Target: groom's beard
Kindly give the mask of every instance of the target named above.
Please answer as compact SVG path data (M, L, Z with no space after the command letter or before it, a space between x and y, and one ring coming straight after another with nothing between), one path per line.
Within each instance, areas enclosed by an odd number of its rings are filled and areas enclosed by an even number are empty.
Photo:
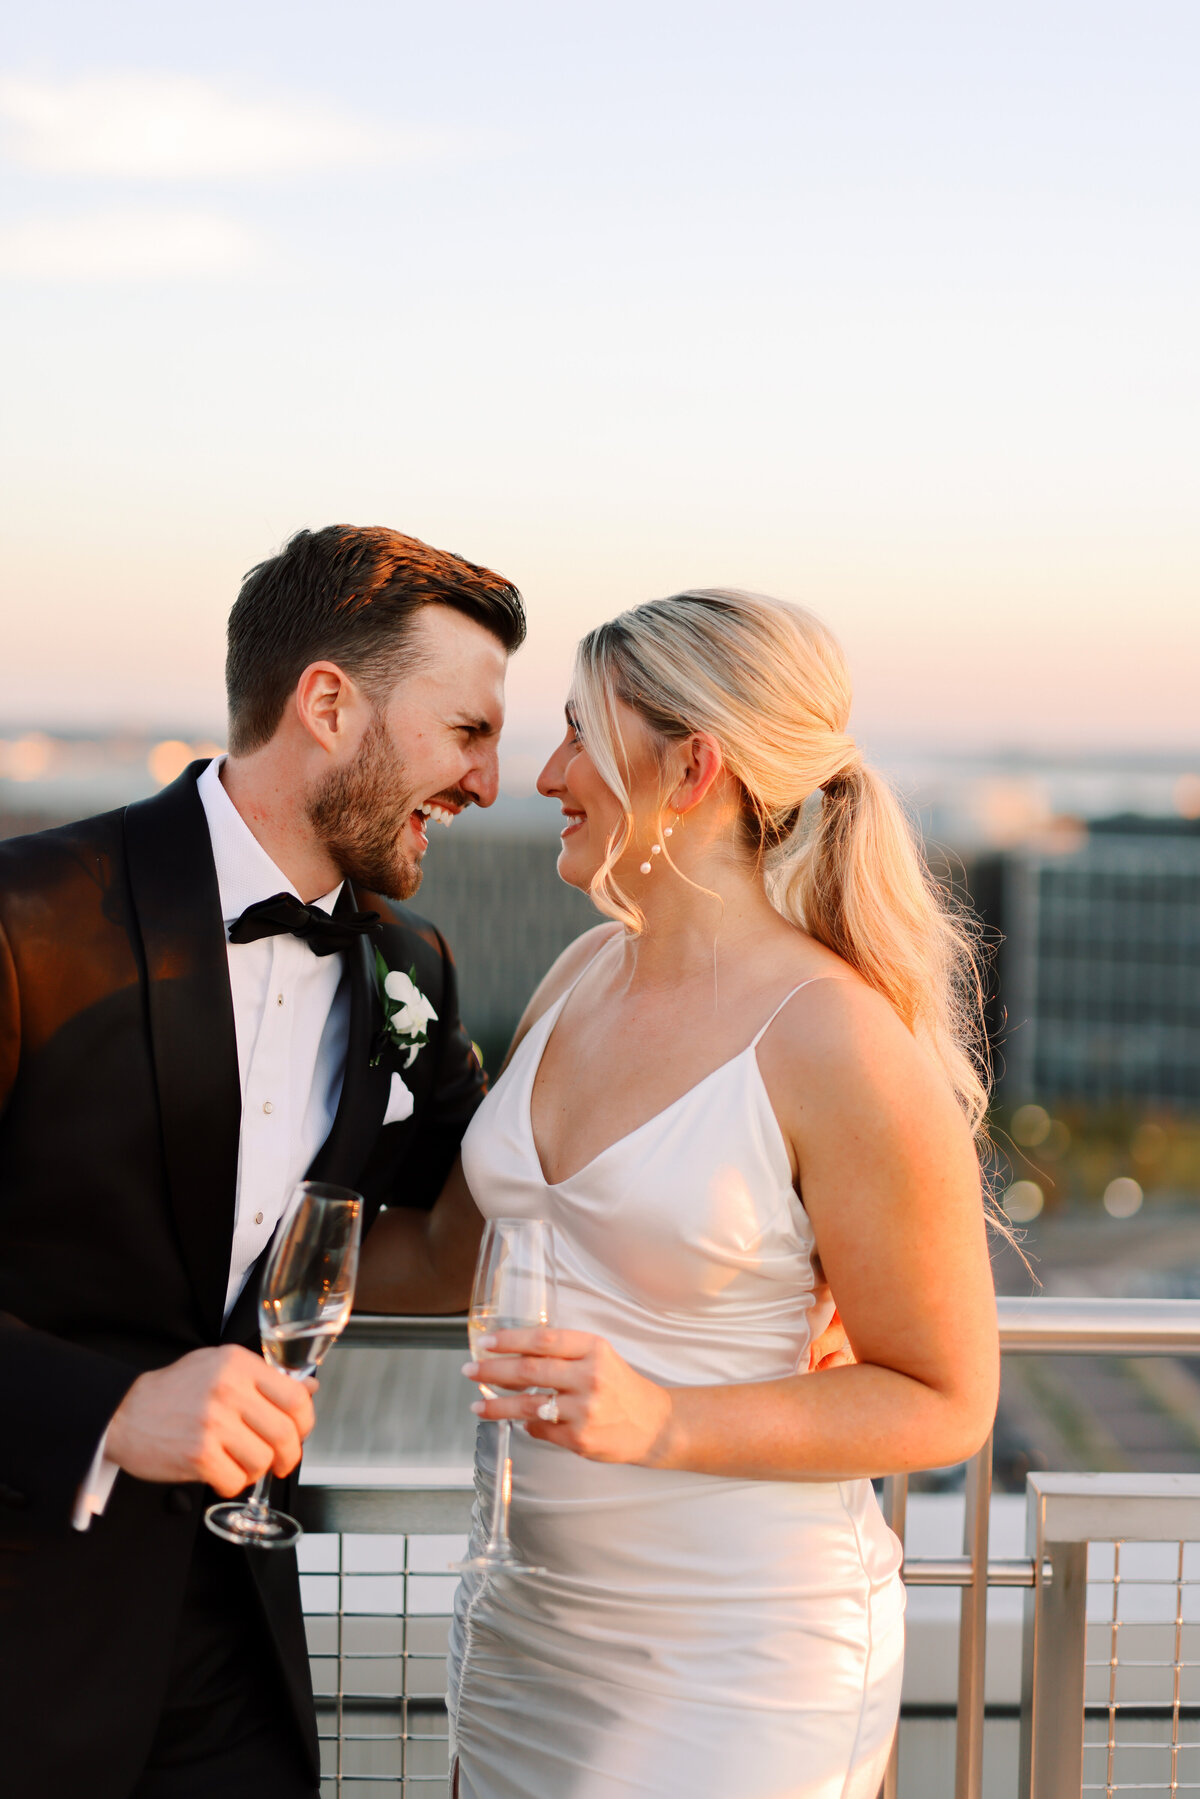
M404 853L404 832L416 801L402 760L392 743L381 716L373 717L352 764L328 774L307 800L307 818L342 875L357 887L400 902L414 895L422 880L420 857Z

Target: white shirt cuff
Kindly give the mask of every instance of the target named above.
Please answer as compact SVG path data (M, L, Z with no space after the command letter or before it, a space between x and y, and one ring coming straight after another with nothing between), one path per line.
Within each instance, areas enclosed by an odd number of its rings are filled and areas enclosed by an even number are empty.
M100 1441L89 1470L79 1488L71 1523L76 1530L87 1531L93 1516L103 1515L120 1467L105 1454L108 1434L107 1429Z

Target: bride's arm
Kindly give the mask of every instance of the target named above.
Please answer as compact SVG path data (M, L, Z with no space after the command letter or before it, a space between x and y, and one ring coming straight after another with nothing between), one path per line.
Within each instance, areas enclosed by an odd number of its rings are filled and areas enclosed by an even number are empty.
M857 1362L822 1373L735 1386L665 1388L636 1374L604 1340L578 1333L502 1333L496 1348L522 1352L506 1366L504 1357L482 1363L480 1377L490 1385L554 1387L560 1391L558 1425L536 1421L538 1398L515 1394L482 1404L483 1416L531 1418L530 1432L589 1457L746 1478L841 1479L950 1464L974 1453L991 1428L998 1388L998 1337L977 1160L968 1130L942 1075L882 1001L857 983L826 983L811 989L807 1006L788 1008L759 1050L764 1079L796 1158L800 1188Z

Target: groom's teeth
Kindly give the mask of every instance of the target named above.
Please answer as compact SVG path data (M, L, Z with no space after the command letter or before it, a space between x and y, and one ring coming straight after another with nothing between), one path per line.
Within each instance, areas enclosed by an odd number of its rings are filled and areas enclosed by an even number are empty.
M455 814L449 809L430 802L425 802L417 810L426 818L431 817L435 818L445 826L449 826Z

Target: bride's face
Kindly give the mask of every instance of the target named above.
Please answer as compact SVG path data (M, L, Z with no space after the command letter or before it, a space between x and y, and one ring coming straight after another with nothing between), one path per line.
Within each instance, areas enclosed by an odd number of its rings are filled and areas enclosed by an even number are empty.
M625 817L624 805L604 781L591 758L571 702L567 702L565 734L538 777L538 792L559 802L564 818L558 873L565 882L585 890L605 857L610 839ZM617 873L629 876L646 857L646 844L654 830L660 781L658 765L641 719L628 707L617 703L617 725L629 759L628 784L635 817L635 834L616 865Z

